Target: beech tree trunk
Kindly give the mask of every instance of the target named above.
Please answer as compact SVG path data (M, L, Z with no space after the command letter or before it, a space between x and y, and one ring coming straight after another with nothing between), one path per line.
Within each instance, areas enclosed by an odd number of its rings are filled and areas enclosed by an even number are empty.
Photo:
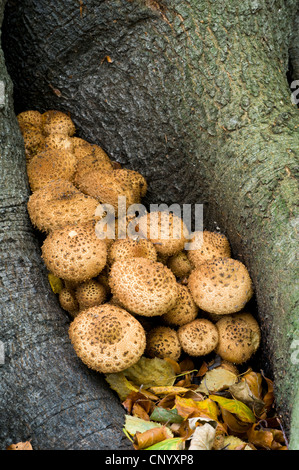
M298 364L295 355L299 340L296 280L297 217L298 187L297 181L299 145L298 109L292 102L287 77L290 47L298 0L248 0L242 1L180 0L106 0L48 2L44 0L9 0L5 15L3 44L7 66L15 86L14 101L16 113L28 109L59 109L70 114L76 124L79 136L102 146L113 159L144 174L149 183L147 203L204 203L205 227L213 230L217 227L229 237L235 257L246 263L254 283L259 319L263 334L263 353L270 363L275 383L276 405L290 438L292 448L298 448ZM10 107L7 121L12 128L11 143L4 162L5 186L0 203L3 219L2 266L4 341L8 351L8 362L0 369L4 376L0 386L6 410L1 426L2 440L32 434L36 448L98 448L122 446L120 408L99 376L86 371L71 351L66 333L67 322L48 287L37 244L26 213L27 188L20 139Z

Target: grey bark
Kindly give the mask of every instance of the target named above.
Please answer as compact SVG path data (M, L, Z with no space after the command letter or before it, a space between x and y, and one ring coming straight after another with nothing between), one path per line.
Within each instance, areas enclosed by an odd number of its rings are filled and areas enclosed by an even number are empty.
M263 333L263 351L270 362L274 378L277 407L287 430L291 429L298 429L298 367L294 361L294 341L298 340L298 304L296 267L298 184L298 109L292 104L286 75L289 61L288 55L297 7L296 0L219 1L201 0L132 1L118 0L80 2L66 1L53 4L43 0L25 0L21 3L10 0L6 13L4 50L8 67L15 84L15 112L27 109L59 109L69 112L77 126L79 135L102 146L112 157L128 167L141 171L149 181L148 202L205 203L206 228L219 227L230 238L234 256L242 260L249 268L255 287L258 314ZM57 334L50 337L52 344L64 337L59 328ZM299 446L296 434L291 432L291 446ZM39 303L44 292L37 287ZM32 333L29 328L25 334L28 339ZM55 302L50 293L47 302Z

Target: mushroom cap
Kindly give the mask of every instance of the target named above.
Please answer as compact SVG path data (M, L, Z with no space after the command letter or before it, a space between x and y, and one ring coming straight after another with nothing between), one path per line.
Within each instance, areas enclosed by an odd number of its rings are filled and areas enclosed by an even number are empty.
M260 333L259 325L251 314L241 314L229 315L220 319L215 325L219 334L219 341L215 352L225 360L237 364L241 364L249 360L259 347L261 334Z
M143 197L146 195L147 189L147 182L143 175L136 171L134 170L121 168L115 170L115 176L120 180L118 181L128 182L136 193L137 197Z
M138 257L114 262L110 270L109 282L112 292L125 308L133 313L145 316L153 316L162 315L174 307L178 294L178 289L176 279L172 272L165 266L161 263L145 258Z
M72 315L73 317L77 315L79 310L79 305L77 299L76 299L74 291L65 287L60 291L59 296L59 302L62 308Z
M105 242L97 238L95 232L94 223L90 222L84 224L64 227L50 232L46 238L42 246L42 257L49 271L55 275L67 281L82 282L97 276L105 266L107 257L107 248Z
M141 257L150 259L156 262L157 258L157 253L155 248L153 244L149 241L145 239L135 239L128 238L124 239L115 240L110 247L108 253L108 263L111 264L116 261L120 261L125 260L131 258Z
M35 110L29 110L19 113L17 116L18 123L21 131L22 133L25 129L32 128L33 128L37 130L42 131L42 115L39 111Z
M140 217L138 226L140 235L150 240L155 246L158 253L162 255L171 256L183 250L188 236L188 230L181 218L171 212L165 211L155 211L146 214Z
M67 136L71 136L76 132L75 126L71 118L66 114L60 111L56 110L48 110L42 114L42 120L43 130L45 135L55 134L59 134Z
M146 338L144 329L139 322L135 318L122 308L109 304L102 304L104 305L92 307L80 313L72 322L69 329L69 337L76 353L81 360L90 368L99 372L106 373L112 373L119 372L128 368L137 362L143 354L146 344Z
M177 361L181 354L181 347L178 336L177 332L173 329L169 327L163 326L159 326L152 329L147 333L146 338L146 354L150 357L158 357L162 359L169 358Z
M29 182L32 192L44 186L52 180L63 179L71 181L75 172L76 166L76 158L69 152L58 152L54 150L45 150L34 156L29 162L27 166L27 173Z
M32 157L42 150L44 146L44 136L39 129L35 128L31 127L33 128L25 128L22 133L25 148L26 160L27 164L32 158Z
M185 285L178 284L178 295L176 303L174 307L161 317L163 321L169 325L177 326L181 326L185 324L189 323L197 318L199 308L195 303L189 290Z
M71 152L76 162L76 158L73 152L73 143L72 138L66 135L62 134L50 134L44 137L44 149L49 149L59 151L66 151Z
M74 140L79 138L72 138L73 143L73 147L74 153L78 161L78 162L88 156L90 156L103 162L110 163L112 166L112 163L109 157L105 151L99 146L98 145L89 143L85 141L82 141Z
M216 327L213 323L206 319L196 319L191 322L182 326L178 330L178 335L181 346L184 351L191 356L201 356L206 355L213 351L216 347L218 343L218 331Z
M191 272L188 281L188 285L192 295L197 305L203 310L210 313L219 314L230 314L240 311L253 295L252 283L247 268L240 261L230 258L218 258L213 260L203 263Z
M126 183L120 182L115 176L115 171L101 171L97 170L88 172L77 178L77 186L82 192L95 198L100 202L112 205L117 212L118 208L118 196L126 196L126 207L128 208L131 204L140 202L140 200L136 198L136 195L132 187L128 182Z
M107 156L108 160L94 156L93 154L87 154L87 155L78 160L75 177L74 180L76 185L80 183L80 178L87 173L95 171L112 171L113 167L112 163Z
M192 269L192 266L185 251L180 251L180 252L170 257L167 261L167 265L175 275L178 278L183 278L188 277Z
M71 183L65 181L65 186L60 182L64 180L54 180L34 192L29 198L27 206L28 211L32 224L39 230L46 233L68 225L81 224L90 221L95 221L100 218L95 216L96 209L98 205L98 201L82 193ZM60 185L61 192L58 191ZM58 186L57 181L60 181Z
M78 301L80 310L84 310L84 309L105 303L107 296L107 292L105 286L101 284L94 279L89 279L91 280L86 281L78 286L75 293L77 301Z
M187 251L187 256L193 267L197 267L203 262L216 258L222 258L231 257L231 250L229 242L225 235L217 232L212 232L206 230L202 232L199 231L195 233L191 241L192 245L196 247Z

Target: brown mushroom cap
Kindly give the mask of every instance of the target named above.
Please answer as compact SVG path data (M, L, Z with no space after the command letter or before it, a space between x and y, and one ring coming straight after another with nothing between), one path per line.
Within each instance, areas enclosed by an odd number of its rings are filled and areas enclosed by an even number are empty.
M178 329L178 335L181 346L184 351L191 356L201 356L206 355L213 351L216 347L218 343L218 331L216 327L213 323L206 319L196 319L189 323L182 326Z
M256 352L260 343L260 330L257 322L251 314L241 314L234 315L229 315L219 320L216 325L219 335L219 341L215 352L225 360L233 363L240 364L249 360L252 355Z
M206 230L202 232L195 232L195 233L191 241L193 248L187 251L187 256L193 267L197 267L203 262L216 258L222 258L231 257L231 250L229 242L225 235L217 232L212 232Z
M67 225L81 224L90 221L95 221L99 219L95 214L99 202L89 196L85 195L75 188L72 183L66 181L61 185L62 180L58 180L54 180L34 192L29 198L27 206L28 211L32 224L39 230L47 233ZM60 183L57 185L57 181Z
M44 241L42 248L42 257L49 271L55 275L67 281L82 282L97 276L105 266L107 257L107 248L105 242L97 238L95 232L94 223L90 222L84 224L64 227L51 232Z
M165 211L156 211L143 215L139 220L139 234L145 238L149 239L155 246L158 253L162 255L171 256L183 250L188 236L188 231L182 219L171 212Z
M39 111L35 110L29 110L19 113L17 116L17 118L21 132L25 131L24 130L29 128L39 130L41 133L42 129L42 115Z
M28 163L33 157L34 156L43 149L44 145L44 136L39 129L35 128L31 127L33 128L25 128L22 133L25 148L26 162Z
M162 315L174 307L178 294L178 289L176 279L172 272L165 266L161 263L145 258L132 258L113 263L110 272L109 281L112 292L125 308L133 313L145 316L153 316Z
M192 269L192 266L185 251L180 251L180 252L170 257L167 261L167 266L170 268L177 278L183 278L188 277Z
M159 326L152 329L147 333L146 338L146 354L150 357L158 357L162 359L166 358L170 358L176 361L178 360L181 354L181 347L177 333L174 329L164 326Z
M44 186L51 181L59 179L72 180L76 167L76 158L69 152L59 152L52 150L44 150L44 151L34 156L29 162L27 166L27 173L29 182L32 192Z
M169 325L180 326L191 322L197 317L199 308L195 303L189 290L185 285L178 284L178 295L176 303L174 307L161 317L163 321Z
M114 173L116 177L120 182L129 183L132 187L136 194L137 198L145 196L147 191L147 182L145 178L138 172L134 170L121 168L122 169L116 169Z
M71 118L66 114L60 111L54 110L49 110L44 112L42 116L42 120L43 130L45 135L54 134L59 134L67 136L71 136L76 132L75 126Z
M119 181L115 176L115 171L106 171L99 170L88 172L77 178L76 182L78 187L82 192L95 198L100 202L112 205L117 212L118 208L118 196L126 196L126 206L127 208L132 204L141 202L136 197L136 195L132 187L128 182L124 183Z
M63 151L71 152L76 162L76 158L73 152L73 143L72 138L66 135L60 134L50 134L47 136L45 136L44 141L44 149L47 150Z
M78 301L80 310L83 310L94 306L103 304L106 300L107 296L107 292L105 286L101 284L94 279L89 279L91 280L86 281L78 286L75 293L77 301Z
M122 308L109 304L92 307L80 313L71 324L69 330L69 336L76 353L81 360L90 368L103 373L112 373L119 372L128 368L137 362L143 354L146 344L146 339L144 330L139 322L131 315Z
M157 254L156 250L154 246L150 241L143 239L135 239L127 238L125 239L120 239L113 242L109 249L108 254L108 263L111 264L115 262L131 258L141 257L150 259L156 262L157 258Z
M79 305L75 296L75 294L72 290L65 287L60 291L59 296L59 300L61 307L69 313L74 317L78 314L79 310Z
M80 178L87 173L95 171L112 171L113 167L112 163L107 156L108 160L96 157L91 154L89 154L84 157L78 160L75 177L74 178L75 184L80 184Z
M190 275L188 281L188 285L192 295L197 305L203 310L210 313L219 314L230 314L240 311L250 299L253 294L252 283L247 268L240 261L230 258L219 258L200 264Z

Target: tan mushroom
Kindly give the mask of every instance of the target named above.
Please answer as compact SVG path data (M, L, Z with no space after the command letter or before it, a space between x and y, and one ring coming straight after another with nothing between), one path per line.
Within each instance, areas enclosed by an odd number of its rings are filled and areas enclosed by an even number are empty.
M195 303L189 290L188 287L180 284L178 284L178 295L176 303L174 307L161 317L161 318L166 324L176 326L181 326L188 323L192 322L197 317L199 309Z
M42 115L39 111L35 110L27 110L29 111L24 111L18 114L17 117L18 123L22 134L25 129L34 129L40 131L42 134Z
M79 305L75 295L74 291L65 287L60 291L59 296L59 301L62 308L66 311L73 317L74 317L78 314L79 310Z
M159 326L154 328L153 328L147 333L146 338L146 349L145 351L148 356L153 358L158 357L162 359L169 358L177 361L181 354L181 347L178 336L177 332L173 329L169 327L163 326Z
M181 251L167 259L167 266L170 268L177 278L183 278L188 277L191 272L192 268L192 266L185 251Z
M182 326L178 330L178 335L181 346L184 351L191 356L203 356L208 354L212 352L216 347L218 343L218 331L216 327L213 323L206 319L196 319L191 322Z
M112 293L125 307L128 311L145 316L155 316L162 315L175 306L178 294L178 289L176 279L172 272L165 266L161 263L145 258L140 257L114 262L110 271L109 281Z
M240 261L230 258L219 258L200 264L190 275L188 281L188 286L196 304L203 310L210 313L219 314L230 314L242 310L253 294L252 283L247 268Z
M128 368L137 362L144 352L146 344L146 338L144 329L141 325L135 318L122 308L109 304L93 307L82 312L74 319L69 328L69 336L75 351L79 358L90 368L103 373L112 373L119 372Z
M56 134L60 134L66 136L71 136L76 132L75 126L71 118L66 114L60 111L56 110L48 110L42 114L42 122L43 130L45 135Z
M91 307L105 303L107 296L107 292L105 286L101 284L94 279L91 279L79 285L75 292L76 298L79 304L80 311Z
M219 337L219 341L215 352L225 360L237 364L241 364L248 361L257 350L259 346L261 337L260 329L258 323L252 315L248 313L239 313L241 314L229 315L220 319L215 325L218 331Z
M92 278L98 276L105 266L107 258L107 248L105 242L97 238L95 232L94 223L90 222L84 224L64 227L51 232L45 240L42 246L42 257L49 271L58 277L68 281L82 282Z
M156 262L157 258L157 254L156 250L154 246L150 241L143 239L136 239L126 238L114 241L110 247L108 253L108 263L111 264L115 262L131 258L141 257L150 259Z
M201 231L196 232L191 240L192 249L187 250L187 255L190 262L192 266L196 268L202 263L209 260L216 258L222 258L231 257L231 250L229 242L227 238L224 234L205 230L206 231L200 232Z

